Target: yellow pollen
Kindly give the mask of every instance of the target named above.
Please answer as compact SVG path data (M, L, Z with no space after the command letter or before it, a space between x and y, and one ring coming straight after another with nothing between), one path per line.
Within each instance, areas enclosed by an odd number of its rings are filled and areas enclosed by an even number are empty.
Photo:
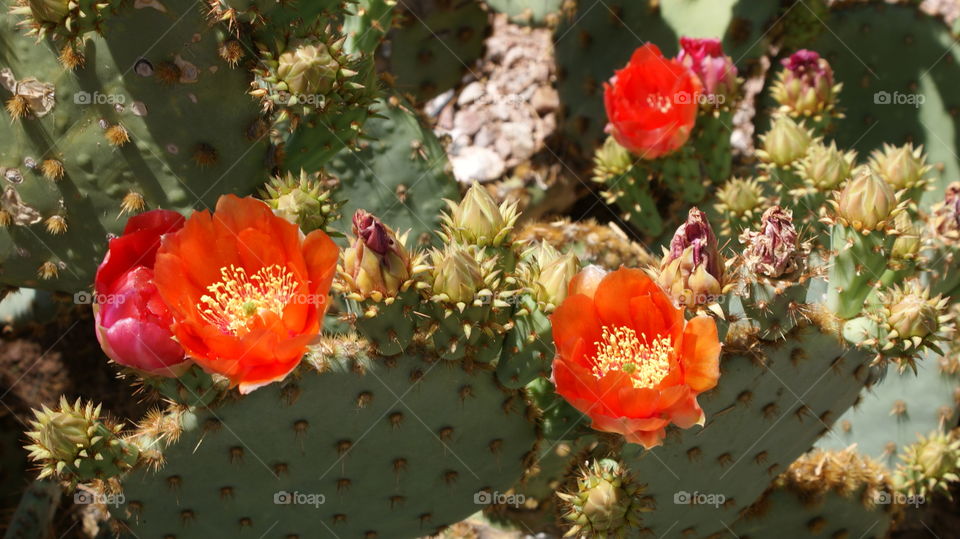
M612 328L605 326L602 331L601 339L595 343L597 350L592 372L598 379L612 371L624 372L630 376L635 388L648 388L653 387L666 377L669 372L674 349L669 335L650 340L643 334L638 335L633 329L623 326Z
M232 265L220 269L222 280L207 287L211 295L202 296L198 307L204 320L217 327L223 332L239 336L246 332L249 324L256 316L270 312L280 316L286 306L290 304L297 292L298 285L292 273L278 265L263 267L250 277L245 270Z
M672 107L672 103L669 98L661 94L649 94L646 99L649 107L659 110L662 114L668 112Z

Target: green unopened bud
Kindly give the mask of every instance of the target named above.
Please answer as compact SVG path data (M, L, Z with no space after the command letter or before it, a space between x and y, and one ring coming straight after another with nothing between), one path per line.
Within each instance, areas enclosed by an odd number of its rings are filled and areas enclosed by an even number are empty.
M274 209L276 214L293 223L298 224L306 234L314 230L325 230L330 223L340 218L339 210L343 203L334 201L326 184L335 180L326 176L322 173L311 175L302 170L298 178L289 172L284 176L276 176L267 183L261 193L261 198Z
M919 231L913 222L908 212L900 212L894 219L894 228L897 234L890 253L891 258L898 261L911 260L916 259L921 247L921 240Z
M883 305L883 321L885 326L896 333L895 337L901 339L911 339L915 338L924 339L933 335L939 330L941 317L945 303L939 295L931 300L929 288L923 288L917 280L912 280L902 287L896 287L881 297Z
M687 306L706 305L715 302L722 292L724 281L724 261L720 255L717 240L705 213L695 207L689 211L687 221L678 228L661 263L658 282L677 302Z
M487 190L478 183L474 183L459 204L447 200L449 212L443 216L444 230L448 239L480 246L499 246L505 242L517 219L516 203L505 202L498 206Z
M785 168L803 157L814 140L812 133L787 115L781 114L775 118L769 131L761 137L762 143L762 150L758 150L757 155L765 162Z
M854 171L854 177L845 185L836 202L836 207L838 218L844 225L849 226L858 231L868 231L884 229L898 212L898 199L894 189L867 167L860 167Z
M945 432L938 429L927 436L920 436L917 442L903 449L900 455L901 462L897 467L895 478L898 489L913 495L928 496L935 492L949 493L951 484L960 480L960 441L957 437L957 431Z
M756 179L731 178L718 192L717 197L719 201L718 208L737 217L748 216L758 209L764 201L763 191Z
M68 462L72 462L77 456L79 452L89 444L94 425L81 411L75 411L68 406L64 407L63 401L60 410L54 411L44 408L44 416L38 421L37 430L37 442L51 453L52 458Z
M403 236L398 237L393 230L388 227L371 214L363 210L357 210L353 219L354 242L343 253L343 277L348 285L347 290L377 300L394 297L411 284L410 280L413 272L411 258L404 244L407 237Z
M479 260L480 255L475 246L465 246L457 244L448 244L443 251L436 250L431 253L431 260L433 268L432 281L432 291L435 297L453 303L471 303L477 299L477 293L486 287L483 264Z
M542 242L533 250L532 255L527 255L532 258L529 279L534 292L534 296L537 301L550 307L559 305L566 298L570 281L578 272L580 268L579 259L572 253L561 254L546 242Z
M896 191L915 188L924 184L926 174L930 169L926 162L922 146L914 149L912 144L908 143L900 147L884 144L883 148L874 151L871 156L869 167L875 172Z
M594 159L594 181L601 183L605 182L610 179L619 177L628 172L632 167L635 160L627 149L620 145L613 136L608 136L601 148L597 150Z
M851 151L845 153L837 149L835 142L831 142L829 146L818 142L811 145L803 159L797 163L797 173L809 184L821 192L831 191L840 187L851 175L856 157L856 153Z
M301 43L282 53L278 59L277 75L280 80L286 83L288 90L295 95L328 94L336 81L340 65L323 42L315 43Z
M69 0L28 0L28 4L33 17L37 21L43 23L60 23L70 13Z
M573 524L566 536L603 537L618 537L631 527L639 524L639 513L650 509L644 506L637 496L642 490L624 470L622 465L613 460L592 461L594 463L580 471L575 492L559 493L566 509L564 519Z

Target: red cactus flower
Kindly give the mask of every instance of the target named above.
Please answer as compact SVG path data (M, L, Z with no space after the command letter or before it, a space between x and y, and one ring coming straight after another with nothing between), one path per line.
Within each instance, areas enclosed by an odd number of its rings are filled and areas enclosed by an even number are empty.
M97 336L103 350L116 363L151 374L165 376L177 376L189 365L183 349L173 338L170 327L173 321L169 311L161 299L153 282L153 268L162 235L178 231L185 221L180 214L167 210L153 210L128 219L123 235L110 241L107 254L98 269L95 280L97 302L94 307Z
M553 364L553 374L557 393L590 418L594 429L622 434L628 442L641 444L648 449L661 444L666 426L672 423L683 429L704 422L704 414L697 401L698 394L713 388L718 382L720 346L715 322L710 317L698 316L686 322L682 312L647 274L641 270L624 268L607 274L591 295L572 292L552 316L553 334L557 351Z
M681 147L688 139L695 123L701 91L701 83L693 72L677 60L665 58L655 45L646 44L635 51L629 63L615 74L604 86L605 107L609 122L608 130L619 144L644 159L653 159L670 153Z
M315 231L304 237L297 226L273 214L267 205L255 199L225 195L219 199L214 213L199 211L194 213L179 232L165 237L157 255L155 279L158 290L170 309L174 319L173 332L188 354L207 371L224 375L244 393L283 378L297 366L308 346L320 332L338 256L338 248L323 231Z

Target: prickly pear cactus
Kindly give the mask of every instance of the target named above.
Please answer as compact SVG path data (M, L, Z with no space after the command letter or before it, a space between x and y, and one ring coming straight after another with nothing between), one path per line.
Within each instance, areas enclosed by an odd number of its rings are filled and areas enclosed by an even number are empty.
M372 357L364 342L341 339L324 342L285 385L268 388L238 402L228 402L204 411L172 410L141 427L140 436L155 438L160 446L166 436L177 441L157 452L164 462L160 470L144 469L123 480L126 503L113 512L136 536L198 537L223 532L308 536L316 533L366 537L414 537L450 525L483 507L474 500L486 490L505 492L523 473L538 438L522 395L500 389L489 371L470 372L415 350L388 358ZM268 412L268 422L254 419Z
M252 194L281 159L276 147L302 121L333 123L339 135L338 148L353 142L365 116L372 89L362 83L360 55L348 56L338 50L336 31L312 28L320 22L343 17L339 2L316 2L304 9L277 9L270 3L242 7L174 0L161 3L115 3L19 2L0 21L5 40L0 58L0 94L8 121L0 122L0 170L6 181L2 203L0 243L3 282L72 291L88 286L109 234L120 233L126 217L157 206L183 211L211 205L222 193ZM350 126L339 124L340 112L354 107L361 111ZM304 35L294 35L288 23L298 18ZM251 72L247 67L248 60L260 64Z

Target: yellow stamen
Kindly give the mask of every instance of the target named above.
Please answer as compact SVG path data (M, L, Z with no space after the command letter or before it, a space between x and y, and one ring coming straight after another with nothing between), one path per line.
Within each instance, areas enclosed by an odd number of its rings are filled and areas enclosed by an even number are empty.
M632 329L624 326L614 327L604 326L600 340L596 342L597 352L593 367L593 373L598 379L612 371L624 372L630 376L635 388L648 388L653 387L665 378L669 372L674 349L669 336L663 336L650 341L644 333L639 335Z
M664 114L671 110L672 106L671 100L667 97L661 94L649 94L646 99L648 106L655 109Z
M281 317L285 307L290 304L297 292L298 284L291 272L278 265L265 266L248 278L245 269L232 266L221 268L222 281L206 287L213 296L203 295L198 305L202 318L226 333L241 336L246 332L249 323L256 317L269 311Z

